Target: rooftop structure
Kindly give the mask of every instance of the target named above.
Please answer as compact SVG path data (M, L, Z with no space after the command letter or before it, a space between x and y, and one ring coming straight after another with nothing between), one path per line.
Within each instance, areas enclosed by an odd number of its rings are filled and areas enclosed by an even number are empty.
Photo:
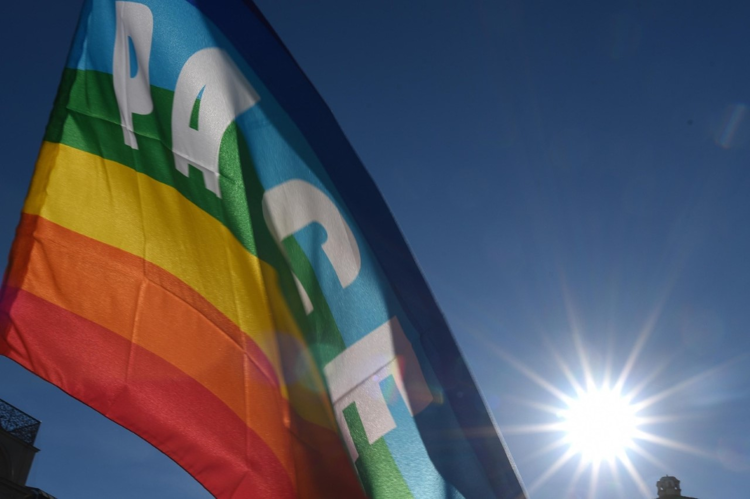
M34 444L41 422L10 404L0 399L0 496L4 499L28 499L37 498L54 499L52 496L38 489L26 486L26 482L34 457L38 451Z
M680 485L680 480L673 476L665 475L656 483L658 496L658 499L697 499L694 498L683 496Z
M32 417L19 409L0 399L0 428L10 434L28 444L33 446L40 426L40 421Z

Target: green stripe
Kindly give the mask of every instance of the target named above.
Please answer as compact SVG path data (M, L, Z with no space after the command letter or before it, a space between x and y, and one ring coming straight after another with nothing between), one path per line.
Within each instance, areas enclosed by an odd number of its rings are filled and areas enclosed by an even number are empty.
M361 481L368 497L379 497L399 499L414 498L396 464L384 439L381 438L370 444L355 403L353 403L344 409L343 414L359 457L355 463Z
M138 143L137 151L125 145L113 83L112 75L100 72L65 69L44 140L82 150L122 164L176 189L184 196L228 228L247 250L274 267L279 272L281 288L317 362L322 367L345 349L344 342L307 257L292 236L284 241L292 266L309 295L315 310L306 317L286 261L265 223L262 211L263 188L256 173L246 141L236 124L232 124L223 136L219 155L221 199L206 188L202 174L192 167L188 178L176 170L171 149L171 120L173 91L151 86L154 111L148 115L133 115L133 121ZM201 101L196 101L194 112L198 109Z

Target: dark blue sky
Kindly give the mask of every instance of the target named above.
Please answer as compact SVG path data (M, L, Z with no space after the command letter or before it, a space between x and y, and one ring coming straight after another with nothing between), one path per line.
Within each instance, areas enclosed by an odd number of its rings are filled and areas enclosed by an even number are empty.
M263 0L258 3L329 105L387 199L445 313L502 430L527 486L535 485L566 448L539 453L560 434L522 432L522 426L557 422L556 415L540 410L539 405L563 406L528 370L572 396L574 391L554 358L561 357L582 383L584 370L576 348L576 334L596 383L617 379L639 337L644 339L623 390L643 386L634 401L654 400L641 414L660 418L642 428L658 441L637 441L647 456L630 451L633 467L655 497L655 481L666 472L681 477L685 494L700 498L741 496L750 477L750 336L746 333L750 307L750 230L750 3L739 1L642 0L605 2L509 0L373 2ZM207 493L173 463L133 435L98 416L5 359L0 359L0 397L43 420L37 446L42 449L29 482L63 498L208 497ZM0 169L0 255L7 255L81 3L43 1L5 5L6 26L0 34L4 51L0 134L5 165ZM570 487L579 459L574 458L532 492L537 498L588 497L590 470ZM638 489L623 464L612 471L605 465L599 475L595 497L639 497Z

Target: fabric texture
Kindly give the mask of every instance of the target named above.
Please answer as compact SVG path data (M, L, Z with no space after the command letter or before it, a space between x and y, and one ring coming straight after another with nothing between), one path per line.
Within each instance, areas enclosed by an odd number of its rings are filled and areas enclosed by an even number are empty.
M510 457L443 318L386 205L328 109L254 4L237 0L148 0L132 1L88 0L84 7L36 167L0 293L0 352L142 437L175 460L217 497L390 498L524 498L525 494Z

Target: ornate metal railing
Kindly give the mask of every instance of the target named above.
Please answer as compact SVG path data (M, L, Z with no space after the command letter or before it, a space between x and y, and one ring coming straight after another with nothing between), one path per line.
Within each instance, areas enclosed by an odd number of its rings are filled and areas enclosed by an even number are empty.
M40 426L40 421L32 417L8 403L0 399L0 428L30 445L33 445Z

